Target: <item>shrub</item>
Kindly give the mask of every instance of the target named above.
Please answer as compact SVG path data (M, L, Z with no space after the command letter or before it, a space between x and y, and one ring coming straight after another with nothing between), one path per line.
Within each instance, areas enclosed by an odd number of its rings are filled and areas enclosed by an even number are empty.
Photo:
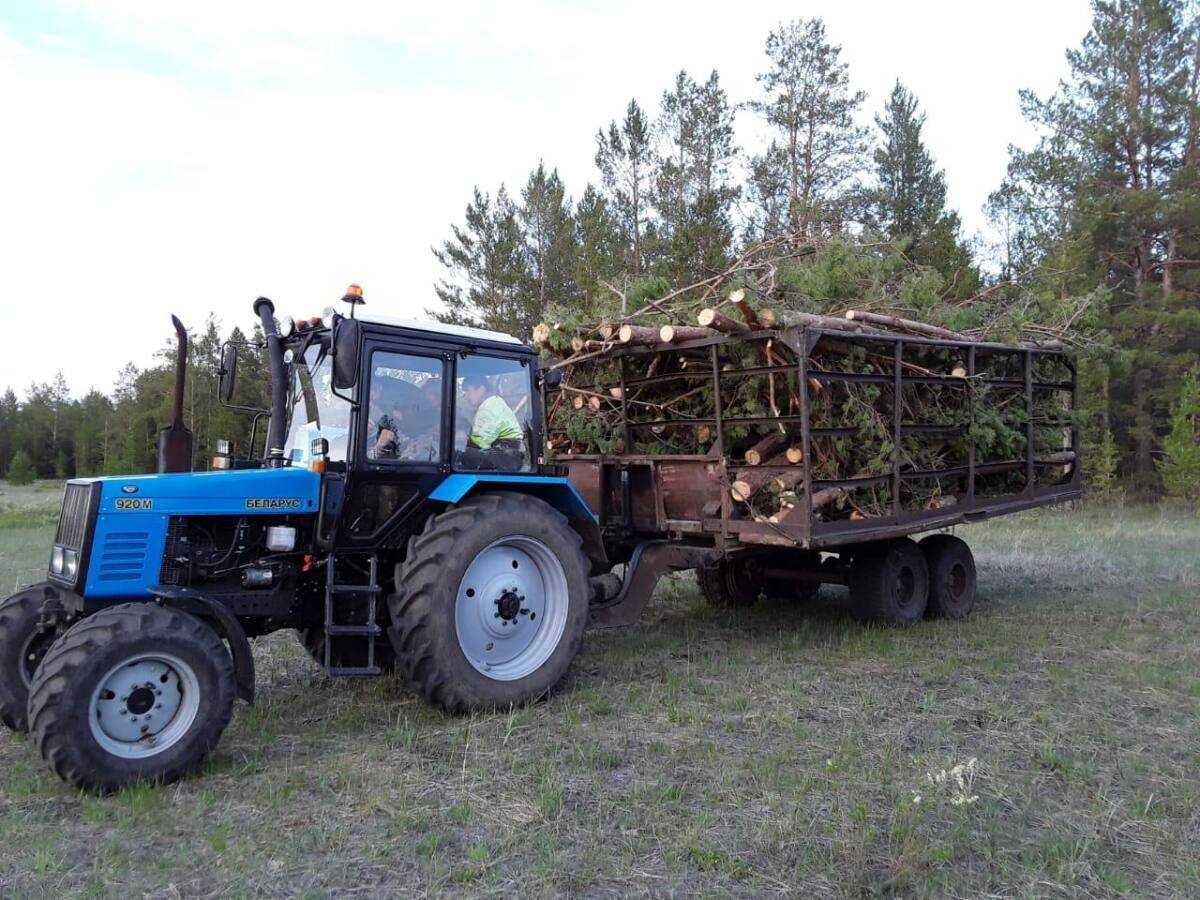
M36 479L36 472L29 457L24 450L18 450L11 460L7 474L7 479L11 485L29 485Z
M1085 483L1090 494L1097 498L1108 498L1117 492L1118 454L1114 438L1110 429L1104 429L1098 442L1085 449L1083 460L1083 470Z
M1200 505L1200 369L1195 369L1185 375L1182 382L1180 395L1171 417L1171 429L1163 443L1163 457L1157 463L1162 478L1165 491L1168 496Z

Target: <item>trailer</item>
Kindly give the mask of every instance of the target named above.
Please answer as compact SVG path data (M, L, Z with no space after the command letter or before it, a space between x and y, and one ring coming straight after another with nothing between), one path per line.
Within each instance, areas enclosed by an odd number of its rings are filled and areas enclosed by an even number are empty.
M715 602L747 603L766 592L808 598L822 582L850 586L855 612L894 624L909 625L928 613L964 617L974 604L974 563L964 541L945 533L930 536L917 545L908 538L1027 509L1070 501L1081 497L1078 432L1074 424L1078 389L1074 359L1061 348L921 337L829 322L825 327L787 327L711 336L672 344L655 342L619 349L617 386L592 385L584 393L613 398L622 452L613 454L565 453L557 461L598 518L611 559L630 562L625 582L604 581L592 615L597 622L616 624L632 622L652 592L646 588L667 570L697 568L704 593ZM879 385L892 449L886 472L823 474L815 464L821 442L855 440L856 428L824 426L814 420L815 394L827 395L844 385ZM1025 451L1008 459L978 458L975 436L981 396L1002 397L1023 424ZM791 390L794 409L757 416L731 416L722 398L731 384L756 377L778 391ZM638 389L670 383L705 392L708 408L683 416L638 414ZM676 429L703 430L712 447L700 454L637 453L640 433ZM910 421L905 414L906 394L939 390L957 397L959 422ZM738 459L728 437L734 428L783 433L789 451L770 459ZM796 502L779 515L755 515L738 503L772 477L794 487ZM925 469L904 464L904 443L956 440L959 457ZM830 504L866 489L884 501L876 515L828 515ZM831 348L835 357L864 355L888 360L881 372L841 371L827 365ZM746 359L748 346L761 365L733 366L730 358ZM554 409L558 387L546 389L545 408Z

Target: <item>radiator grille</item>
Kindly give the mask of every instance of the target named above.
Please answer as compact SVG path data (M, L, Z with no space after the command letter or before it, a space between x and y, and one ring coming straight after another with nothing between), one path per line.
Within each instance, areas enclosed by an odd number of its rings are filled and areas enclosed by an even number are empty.
M96 572L99 581L123 581L140 579L147 556L149 544L149 533L142 531L127 531L125 532L110 532L104 536L102 544L96 548L92 565L98 565Z
M70 549L81 550L84 546L91 508L92 493L98 486L92 483L69 483L65 490L55 543Z

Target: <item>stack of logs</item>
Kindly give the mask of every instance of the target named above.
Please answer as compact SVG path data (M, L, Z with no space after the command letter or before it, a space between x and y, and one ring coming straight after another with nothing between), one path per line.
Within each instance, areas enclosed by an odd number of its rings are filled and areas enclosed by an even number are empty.
M851 309L839 317L753 307L740 287L718 302L701 307L687 323L685 311L657 300L621 321L600 323L585 333L568 334L563 325L542 322L534 328L533 341L547 356L548 368L564 370L562 382L547 411L549 451L553 454L593 453L712 454L722 445L731 479L727 487L737 515L773 523L785 522L802 504L803 455L798 428L772 419L800 412L795 380L778 370L751 384L749 376L722 398L723 416L759 419L761 428L727 429L719 443L710 424L689 419L713 419L712 380L683 377L712 367L707 348L688 349L687 342L723 335L753 339L723 345L723 354L739 356L739 364L724 362L724 370L795 366L796 354L777 339L779 327L808 326L851 335L894 337L905 335L968 343L972 338L948 329L884 313ZM858 519L885 514L889 502L877 491L814 490L812 506L817 515ZM823 467L825 480L878 474L882 471L838 471L841 459L813 443L814 471ZM826 393L826 404L813 417L812 425L843 426L841 407ZM880 405L879 391L850 385L847 389L864 410ZM620 415L624 399L631 422L638 423L631 447L626 448ZM942 496L936 483L928 497L919 498L930 509L954 503L953 495ZM825 341L821 352L846 357L850 344ZM622 394L619 366L632 381L657 376L657 381L630 385L627 397ZM891 361L881 357L871 363L873 372L891 373ZM944 374L966 379L967 371L960 363L945 367ZM869 412L881 422L891 423L890 399L887 408ZM809 379L810 399L827 389L819 380ZM729 410L729 404L740 403L754 415ZM908 409L909 418L921 421L923 409ZM668 384L677 387L673 396L661 394ZM665 323L646 324L651 318L668 319ZM888 433L884 424L876 434Z

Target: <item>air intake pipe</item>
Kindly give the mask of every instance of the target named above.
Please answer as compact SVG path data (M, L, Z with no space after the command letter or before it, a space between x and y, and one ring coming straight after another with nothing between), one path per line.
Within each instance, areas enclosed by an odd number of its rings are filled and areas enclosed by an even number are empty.
M269 467L281 467L284 462L283 453L284 431L286 423L286 402L287 386L281 342L274 318L274 305L267 297L258 297L253 306L255 314L259 316L267 347L271 389L271 412L267 435L264 462Z

